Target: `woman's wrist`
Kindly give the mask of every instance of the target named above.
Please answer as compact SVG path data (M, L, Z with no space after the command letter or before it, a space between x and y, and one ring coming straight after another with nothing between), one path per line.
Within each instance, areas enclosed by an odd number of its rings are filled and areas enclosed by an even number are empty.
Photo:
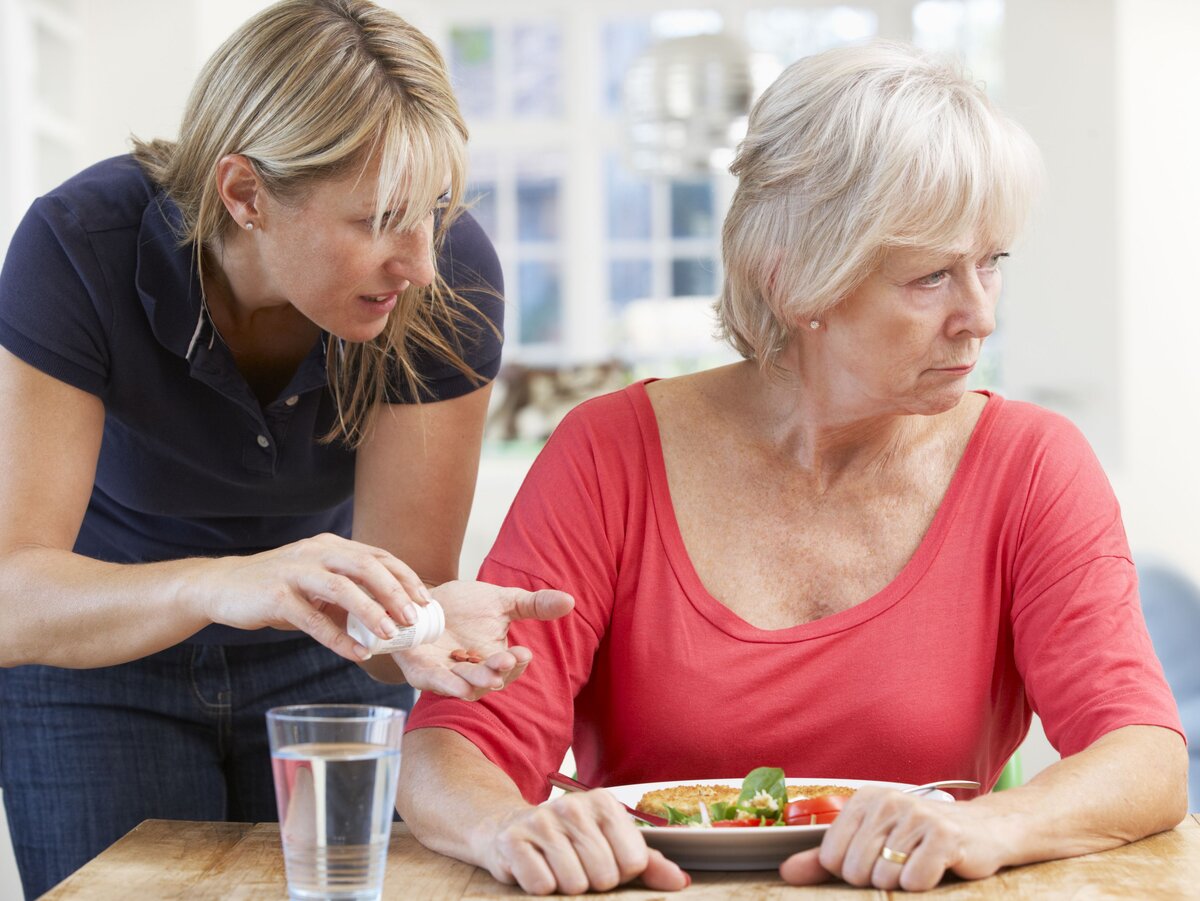
M958 802L968 816L968 842L974 843L985 867L997 869L1029 861L1029 840L1032 832L1030 818L1025 811L1013 810L1007 802L1012 799L1000 799L994 794L987 794L967 802Z
M523 799L513 804L504 804L486 811L472 819L471 825L465 832L466 851L475 865L493 872L493 855L497 848L498 838L510 821L522 811L530 807Z
M195 624L197 629L202 628L215 622L212 585L219 584L218 572L222 558L191 558L184 560L176 561L169 574L165 595L169 598L172 611L178 621Z

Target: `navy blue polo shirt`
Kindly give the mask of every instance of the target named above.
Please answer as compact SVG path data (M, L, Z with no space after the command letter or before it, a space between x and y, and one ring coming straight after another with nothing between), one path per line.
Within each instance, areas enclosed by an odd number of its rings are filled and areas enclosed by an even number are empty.
M120 564L258 552L326 531L350 536L355 453L340 442L318 443L334 422L335 411L326 376L323 334L281 395L265 407L258 401L202 309L200 287L190 248L178 245L179 210L128 155L100 162L34 202L13 236L0 277L0 345L43 372L103 399L106 416L94 487L74 550L83 555ZM492 244L474 219L464 214L452 225L438 262L439 272L477 308L450 338L476 373L490 380L499 370L502 315L502 275ZM413 357L428 386L423 400L436 401L467 394L478 386L448 362L416 350ZM294 637L295 633L210 626L192 641L239 643ZM397 380L388 400L411 403Z

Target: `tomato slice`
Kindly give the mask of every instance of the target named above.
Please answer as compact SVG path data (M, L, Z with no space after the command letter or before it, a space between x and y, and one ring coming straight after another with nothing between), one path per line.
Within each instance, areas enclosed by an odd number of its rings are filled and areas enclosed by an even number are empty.
M822 795L812 798L803 798L792 801L787 804L784 811L784 821L786 825L808 825L827 824L833 822L846 803L846 798L840 795Z

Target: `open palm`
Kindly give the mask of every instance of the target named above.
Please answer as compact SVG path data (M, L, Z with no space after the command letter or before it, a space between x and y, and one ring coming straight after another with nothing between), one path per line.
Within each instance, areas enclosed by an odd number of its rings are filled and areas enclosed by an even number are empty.
M528 648L508 646L508 628L513 621L524 619L551 620L566 614L573 608L573 598L562 592L551 590L530 591L501 587L482 582L451 581L430 590L445 611L446 627L440 639L392 655L410 683L418 689L474 701L490 691L502 688L518 677L530 662L532 655ZM472 651L484 659L478 663L454 660L450 654L461 649Z

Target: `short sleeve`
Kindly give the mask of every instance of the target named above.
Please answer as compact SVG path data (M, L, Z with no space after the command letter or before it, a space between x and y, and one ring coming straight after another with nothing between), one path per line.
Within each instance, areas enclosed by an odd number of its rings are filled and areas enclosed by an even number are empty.
M1110 731L1128 725L1158 725L1183 733L1176 706L1148 634L1140 606L1136 576L1116 499L1097 459L1079 431L1057 416L1033 452L1032 474L1021 525L1022 534L1013 569L1013 626L1015 657L1032 706L1041 718L1049 740L1064 757L1079 752Z
M55 378L95 395L104 396L110 368L109 344L102 319L104 279L85 230L59 200L45 196L34 202L14 233L0 275L0 343L18 358Z
M438 271L457 297L451 301L453 321L440 325L441 336L485 382L494 379L500 368L504 318L503 279L500 263L490 239L472 216L464 212L452 223L438 257ZM414 368L425 380L420 399L425 402L451 399L474 391L481 385L442 356L413 342L410 346ZM402 378L392 377L385 397L392 403L410 403L416 400Z
M534 657L527 671L508 687L474 703L424 694L413 711L409 729L439 727L452 729L468 739L513 779L528 802L537 803L549 796L546 775L558 769L572 741L575 699L591 675L594 657L606 631L615 592L616 566L601 496L602 482L579 409L564 420L532 467L478 576L483 581L530 590L553 588L569 592L577 603L571 614L551 622L517 622L510 628L509 643L529 647Z

